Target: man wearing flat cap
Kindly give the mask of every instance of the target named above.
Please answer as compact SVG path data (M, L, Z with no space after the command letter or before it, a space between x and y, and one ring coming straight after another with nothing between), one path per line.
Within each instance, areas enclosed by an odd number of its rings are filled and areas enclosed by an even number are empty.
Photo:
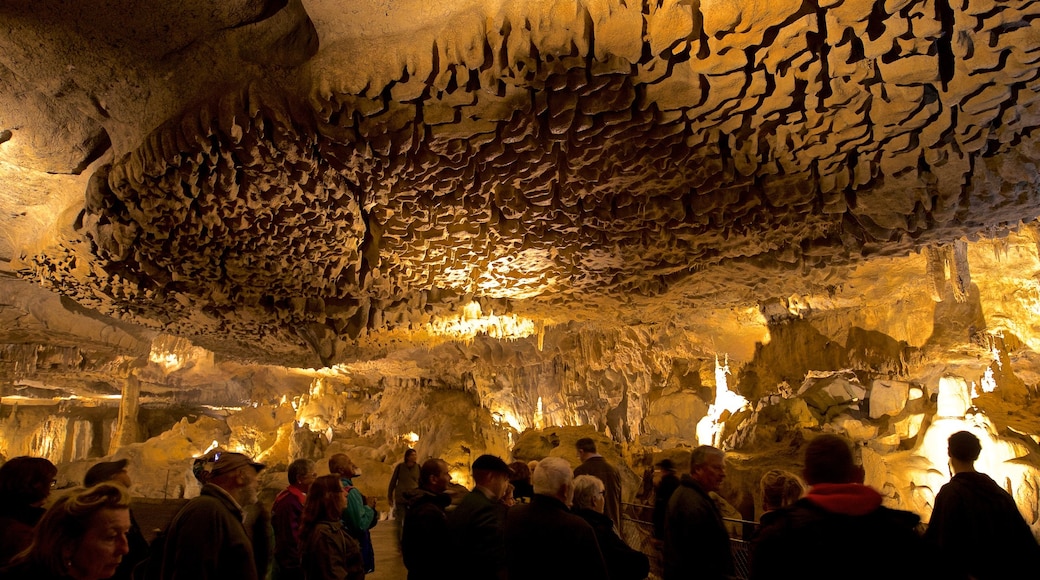
M174 518L169 527L165 542L162 570L162 580L227 580L231 579L256 580L258 576L251 543L243 522L243 507L256 502L258 491L258 473L266 466L254 462L242 453L220 452L210 457L203 471L207 474L200 495L187 503Z
M130 580L137 564L149 556L149 546L134 516L133 507L130 511L131 527L127 534L128 553L124 555L112 580ZM90 487L107 482L116 483L125 487L129 491L132 485L132 481L127 470L128 460L124 458L116 460L100 462L92 466L87 472L84 478L84 487Z
M471 464L475 487L462 500L456 509L448 515L449 532L455 542L456 552L467 564L458 570L457 576L466 579L504 579L506 572L505 564L504 525L506 508L499 501L504 494L511 476L510 468L501 458L491 455L481 455Z

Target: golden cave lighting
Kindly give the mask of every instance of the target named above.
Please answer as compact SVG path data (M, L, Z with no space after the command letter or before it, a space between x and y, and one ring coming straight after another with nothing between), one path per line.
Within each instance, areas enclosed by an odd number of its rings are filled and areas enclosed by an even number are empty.
M525 338L536 334L537 328L533 320L512 314L499 316L491 312L485 316L478 302L471 302L464 306L461 313L455 316L435 317L433 321L425 325L425 330L433 335L450 337L455 340L470 341L478 335L483 334L493 338L515 340Z
M416 444L419 440L419 435L414 432L410 432L400 436L403 442L407 443L408 445L412 445Z
M468 489L472 489L474 485L474 482L470 473L462 470L453 469L449 471L452 479L452 483L463 486Z

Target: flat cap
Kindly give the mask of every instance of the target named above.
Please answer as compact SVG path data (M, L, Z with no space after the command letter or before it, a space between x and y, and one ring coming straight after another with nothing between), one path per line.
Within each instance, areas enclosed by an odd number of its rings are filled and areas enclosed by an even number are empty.
M252 467L258 472L267 467L263 464L257 463L253 461L247 456L243 454L231 452L216 453L213 459L212 468L209 470L210 476L215 476L230 472L247 465Z
M512 476L512 472L507 464L499 457L492 455L485 454L478 457L471 466L474 472L479 470L502 473Z
M113 461L100 462L92 466L87 472L84 478L84 486L90 487L109 480L118 473L126 469L128 463L128 459L124 458Z

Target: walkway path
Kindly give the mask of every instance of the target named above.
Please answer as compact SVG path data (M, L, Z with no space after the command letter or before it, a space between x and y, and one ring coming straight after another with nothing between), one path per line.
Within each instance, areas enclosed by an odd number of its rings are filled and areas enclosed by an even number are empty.
M396 535L396 528L394 520L384 520L371 530L371 534L376 558L376 567L375 572L366 576L366 580L407 580L407 570L404 565Z

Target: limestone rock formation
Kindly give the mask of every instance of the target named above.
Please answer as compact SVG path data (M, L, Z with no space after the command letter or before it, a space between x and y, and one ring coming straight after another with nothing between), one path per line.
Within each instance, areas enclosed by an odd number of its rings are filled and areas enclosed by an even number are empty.
M771 466L795 469L804 442L822 431L841 432L855 441L868 478L892 504L925 514L946 476L942 442L953 429L968 428L984 439L988 472L1014 492L1034 529L1040 529L1036 456L1040 375L1040 194L1038 3L1025 0L763 2L571 0L232 1L217 3L7 1L0 7L0 274L0 455L43 455L61 464L63 482L74 482L90 462L111 455L131 458L141 496L191 495L190 459L213 444L250 453L271 465L265 483L276 487L289 460L349 452L365 471L364 492L377 496L406 447L448 459L456 480L466 484L471 458L485 452L528 459L568 453L570 436L593 432L626 470L628 498L654 455L680 457L700 442L731 449L731 477L722 495L747 517L754 517L756 477Z

